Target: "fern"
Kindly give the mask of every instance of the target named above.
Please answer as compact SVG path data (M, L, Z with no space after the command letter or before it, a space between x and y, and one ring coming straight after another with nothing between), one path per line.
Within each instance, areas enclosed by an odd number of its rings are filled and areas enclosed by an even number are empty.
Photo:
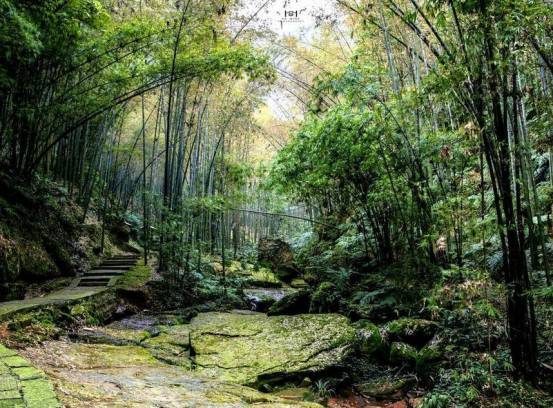
M489 269L492 273L497 273L502 269L503 265L503 255L502 251L496 251L487 258L487 265Z

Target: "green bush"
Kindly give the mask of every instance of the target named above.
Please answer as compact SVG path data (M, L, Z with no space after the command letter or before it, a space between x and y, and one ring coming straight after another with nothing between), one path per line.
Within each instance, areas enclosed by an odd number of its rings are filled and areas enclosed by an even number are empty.
M425 396L421 408L463 407L510 408L544 408L553 406L553 400L551 396L537 390L528 383L512 378L510 359L506 351L502 351L494 354L456 354L456 367L442 368L436 377L438 382L432 392Z

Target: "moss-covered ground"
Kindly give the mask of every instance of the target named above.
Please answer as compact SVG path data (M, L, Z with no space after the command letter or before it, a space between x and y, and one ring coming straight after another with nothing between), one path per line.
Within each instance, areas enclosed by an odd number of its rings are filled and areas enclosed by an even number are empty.
M135 289L143 286L151 279L152 273L152 268L148 265L144 265L143 260L139 260L136 266L131 269L123 274L117 281L115 285L116 289Z
M61 406L57 398L52 385L43 371L32 366L28 360L20 356L14 351L0 344L0 407L43 408L55 408Z

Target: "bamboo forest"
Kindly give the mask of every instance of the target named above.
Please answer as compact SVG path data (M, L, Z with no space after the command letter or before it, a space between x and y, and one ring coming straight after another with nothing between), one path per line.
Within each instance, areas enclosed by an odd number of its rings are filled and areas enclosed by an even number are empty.
M204 407L329 408L553 408L553 0L0 0L0 408Z

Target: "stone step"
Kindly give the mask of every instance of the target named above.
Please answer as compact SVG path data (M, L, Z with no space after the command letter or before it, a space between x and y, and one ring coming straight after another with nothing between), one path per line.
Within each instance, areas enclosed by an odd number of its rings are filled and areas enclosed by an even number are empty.
M83 286L87 287L94 286L107 286L110 281L112 277L110 276L95 276L91 277L85 277L81 278L77 286L83 287Z
M92 282L80 282L78 285L78 287L103 287L107 286L107 283L105 282L94 282L90 281Z
M114 275L100 275L86 276L86 275L81 278L81 281L88 281L105 280L109 281L113 276Z
M124 266L120 265L108 265L102 264L96 269L106 269L113 270L126 271L134 267L136 265L128 265Z
M105 269L94 269L96 270L91 270L85 273L84 276L117 276L122 275L125 271L121 270Z
M140 257L140 255L117 255L107 259L112 259L117 260L121 259L125 260L130 259L139 259Z
M125 266L132 266L136 265L137 262L135 261L111 261L107 260L109 261L104 261L100 264L103 265Z

